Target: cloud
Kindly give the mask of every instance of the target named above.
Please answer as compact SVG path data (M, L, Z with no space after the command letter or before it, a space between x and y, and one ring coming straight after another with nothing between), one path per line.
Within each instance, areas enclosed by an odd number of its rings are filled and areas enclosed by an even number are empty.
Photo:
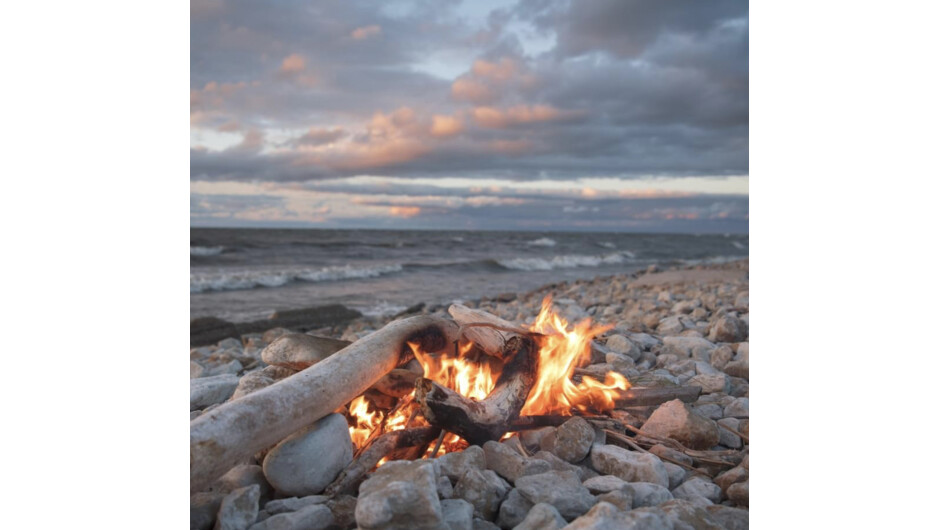
M399 2L379 5L365 1L321 2L286 1L275 7L251 2L198 0L191 5L191 180L297 183L371 175L405 178L576 182L583 177L638 178L743 175L748 173L749 90L747 1L659 2L596 0L589 2L552 2L524 0L496 9L483 2L471 9L458 2ZM647 200L642 191L628 190L618 200ZM699 222L711 212L676 210L672 216L697 214ZM427 206L413 221L432 219L435 212ZM555 212L582 204L554 204ZM369 212L388 216L388 205ZM602 189L597 197L576 200L606 200ZM589 216L590 209L569 214Z
M460 133L463 129L463 122L458 118L453 116L441 115L434 115L430 131L433 136L440 137L449 137Z
M495 128L505 128L518 125L571 119L582 114L576 111L564 111L548 105L519 105L502 110L491 107L478 107L473 110L473 114L478 124L484 127Z
M357 28L352 31L350 35L353 39L358 40L364 40L377 35L381 34L381 27L377 25L373 24L374 25L365 26Z
M298 53L294 53L284 58L279 69L280 73L287 75L293 75L304 71L306 66L306 62L304 57Z
M338 127L329 129L324 128L322 129L314 127L310 129L300 137L295 140L295 143L302 146L317 146L332 143L348 135L344 129Z

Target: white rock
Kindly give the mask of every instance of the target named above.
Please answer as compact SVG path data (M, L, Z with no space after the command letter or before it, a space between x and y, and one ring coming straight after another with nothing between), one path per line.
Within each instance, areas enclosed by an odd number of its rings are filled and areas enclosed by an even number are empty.
M283 494L301 497L321 493L352 460L353 448L345 418L341 415L333 413L323 418L310 427L291 435L269 451L264 460L263 467L265 476L275 489Z
M444 523L448 525L451 530L472 530L473 526L473 506L468 502L462 499L451 499L441 501L441 507Z
M658 484L666 488L669 484L668 473L660 459L651 453L641 453L627 450L618 446L608 445L594 446L591 451L591 464L598 472L616 476L627 482L649 482Z
M355 510L355 519L358 526L364 529L404 530L413 529L447 529L435 486L436 478L433 462L426 460L418 460L393 466L385 465L379 468L370 478L363 482L359 489L359 495Z
M678 499L685 499L689 500L696 496L703 497L712 503L718 503L721 496L721 491L720 487L708 480L699 476L695 476L686 481L672 491L674 497Z
M715 373L713 374L701 374L693 376L686 384L689 386L701 386L703 394L720 393L729 393L731 389L731 383L729 377L722 373Z
M334 517L330 509L322 504L314 504L305 506L296 511L286 512L274 515L250 527L250 530L323 530L334 525Z
M243 488L237 489L226 496L222 501L214 528L216 530L247 530L254 522L258 514L258 506L260 495L260 489L256 484Z
M530 510L523 521L518 525L513 528L513 530L557 530L562 528L568 524L555 507L546 503L538 503Z
M190 391L191 411L205 408L211 405L221 403L228 399L236 389L239 379L236 375L229 374L209 377L202 377L190 380Z
M626 488L632 492L633 496L633 509L650 506L656 506L673 498L673 496L667 488L658 484L638 482L627 484Z

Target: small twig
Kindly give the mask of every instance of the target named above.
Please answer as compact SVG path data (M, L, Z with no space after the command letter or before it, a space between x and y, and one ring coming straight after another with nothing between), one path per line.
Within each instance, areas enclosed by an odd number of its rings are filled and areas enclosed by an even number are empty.
M432 451L426 458L431 459L435 458L442 444L447 431L442 429L438 437L434 447Z
M417 407L412 411L412 412L405 426L405 428L410 428L413 422L418 414L421 408Z
M358 458L375 440L379 435L383 433L388 420L403 407L413 402L413 394L409 394L403 398L385 416L382 420L370 433L366 440L358 450L354 454L354 458Z

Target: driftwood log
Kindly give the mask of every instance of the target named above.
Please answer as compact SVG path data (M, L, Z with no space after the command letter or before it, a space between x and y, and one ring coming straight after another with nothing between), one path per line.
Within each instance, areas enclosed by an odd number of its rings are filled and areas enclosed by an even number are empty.
M424 352L438 352L450 348L457 339L457 325L446 319L430 316L417 316L393 322L310 367L272 385L225 404L196 418L190 424L190 492L201 491L241 460L277 443L298 430L305 427L341 407L370 387L386 374L413 357L408 342L418 342Z
M507 359L491 393L481 401L471 400L429 379L421 378L417 380L415 398L428 422L460 436L472 444L481 444L489 440L497 440L508 431L513 420L517 418L537 377L538 363L538 347L531 337L515 335L508 338L500 357Z
M460 304L452 304L447 311L461 327L461 334L464 339L471 341L488 355L503 359L506 354L505 344L513 337L525 335L529 333L512 323L485 311L469 308Z

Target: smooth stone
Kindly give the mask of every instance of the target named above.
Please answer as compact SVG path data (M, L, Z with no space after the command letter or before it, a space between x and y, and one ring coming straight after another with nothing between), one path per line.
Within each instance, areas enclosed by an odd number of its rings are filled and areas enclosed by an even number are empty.
M197 362L191 359L190 366L190 378L195 379L203 376L207 374L207 370L204 366Z
M236 399L271 385L276 381L271 378L262 370L250 372L241 377L231 399Z
M510 485L492 470L485 470L481 471L475 468L469 468L456 484L454 490L454 497L463 499L474 506L474 516L493 521L498 512L500 505L506 497L511 489Z
M671 438L692 449L708 449L716 445L719 440L718 428L716 423L695 413L682 401L677 399L664 403L658 407L643 426L642 430L656 436Z
M720 440L719 443L724 446L734 449L741 448L743 445L741 437L722 427L725 426L735 430L738 430L741 421L736 418L724 418L718 420Z
M719 503L722 491L719 486L700 476L694 476L683 483L672 491L674 497L680 499L688 499L694 496L700 496L705 498L714 503Z
M533 456L533 458L548 462L552 471L570 471L576 473L581 481L590 478L585 476L585 470L578 466L567 462L561 459L554 454L548 451L540 451Z
M633 501L632 496L632 492L628 490L616 490L608 492L602 494L597 497L597 502L607 502L612 504L624 511L628 511L632 509L632 505Z
M532 507L523 521L513 528L513 530L559 530L568 524L555 507L546 503L539 503Z
M613 352L625 355L632 359L633 361L637 361L641 355L641 351L639 347L625 336L617 334L614 334L609 337L606 342L606 346Z
M658 484L666 488L669 484L669 477L663 462L656 456L650 453L641 453L627 450L621 447L612 445L594 446L591 452L591 465L597 470L602 473L616 476L627 482L649 482Z
M749 526L749 511L747 510L720 505L706 507L713 520L722 528L726 530L748 530Z
M351 529L356 527L355 515L355 511L357 504L357 498L350 495L341 495L327 501L326 506L331 510L336 526L341 529Z
M266 347L262 352L262 359L266 364L282 366L297 370L302 370L326 358L347 346L350 342L323 337L318 337L301 333L290 333L279 337Z
M448 453L441 456L436 459L440 467L440 474L447 476L454 484L470 469L482 470L486 468L486 464L485 453L482 447L474 445L468 447L462 451Z
M565 528L577 530L588 529L596 530L601 529L605 530L628 529L659 530L674 530L674 526L663 511L653 508L635 509L627 512L621 511L614 505L607 502L600 502L585 515L577 519Z
M335 520L331 510L323 504L306 505L298 510L273 515L250 527L250 530L324 530L334 526Z
M595 439L594 429L586 420L579 416L574 416L559 427L556 433L553 450L553 454L570 463L578 462L584 459L590 451Z
M733 360L738 361L749 361L749 342L742 342L737 345L736 354Z
M447 476L440 476L437 481L437 489L439 498L444 499L449 499L453 497L453 486L450 480Z
M513 528L522 523L529 511L533 508L534 504L521 494L517 488L513 488L503 501L499 509L499 514L496 522L499 527L504 528Z
M724 417L744 418L748 418L749 414L748 412L749 408L749 398L745 397L741 397L735 398L724 408Z
M650 350L662 343L660 340L653 336L645 333L629 333L629 337L632 342L636 344L644 350Z
M492 522L476 517L474 517L473 522L473 530L500 530L500 527Z
M734 304L735 307L747 310L749 309L749 291L743 291L738 293L735 299Z
M686 479L686 469L670 462L663 462L669 477L669 489L672 490L681 484Z
M731 389L731 383L729 377L722 373L714 374L701 374L693 376L686 384L689 386L701 386L703 394L720 393L729 393Z
M269 344L273 342L278 338L284 335L292 333L291 331L285 328L281 327L277 327L268 330L263 333L261 338L263 342Z
M544 427L544 428L522 431L520 434L520 439L527 451L534 453L539 451L541 447L541 439L551 433L554 438L554 434L557 429L556 427Z
M190 505L190 525L191 530L208 530L213 526L222 501L227 494L219 492L200 492L191 496Z
M677 335L683 331L685 327L678 317L672 316L660 320L656 328L657 332L664 337Z
M661 354L672 354L676 355L680 358L691 358L707 362L710 362L710 358L716 347L713 343L703 338L702 337L664 337Z
M627 482L616 476L610 475L603 475L601 476L593 477L584 481L583 484L591 494L597 495L617 490L623 489Z
M264 505L264 510L272 515L296 511L312 505L324 504L330 498L322 495L312 495L305 497L293 497L282 499L273 500L268 502Z
M345 416L334 413L321 419L311 426L296 433L283 440L266 454L263 464L264 474L270 484L279 492L285 495L301 497L321 493L352 460L353 448Z
M255 485L237 489L228 494L222 501L219 510L214 527L215 530L246 530L255 522L259 509L260 487Z
M746 507L748 506L749 488L749 480L735 483L728 487L726 492L729 499L737 505Z
M516 481L516 487L525 498L534 504L543 502L553 505L563 517L570 520L586 512L595 502L595 498L582 484L579 477L576 473L568 471L557 472L553 471L546 473L521 477Z
M733 360L734 352L726 345L720 345L712 352L709 363L716 369L724 371L725 367Z
M748 480L748 470L741 466L737 466L718 475L714 480L715 484L727 495L727 491L730 486L736 483Z
M706 403L700 404L696 403L692 407L693 412L701 417L713 420L718 420L724 418L724 409L719 403ZM720 437L720 430L719 432L719 439Z
M719 523L708 511L706 507L697 505L694 503L684 499L675 499L666 502L658 506L659 510L665 513L667 517L673 522L675 528L689 528L697 530L721 530L724 528Z
M667 488L660 485L651 483L635 482L624 487L633 493L633 509L658 505L674 498L672 494Z
M505 444L490 440L483 444L486 468L494 471L513 484L520 476L543 473L551 469L550 464L542 460L526 458Z
M724 366L723 370L727 375L744 379L749 379L749 368L747 360L742 360L740 361L731 361Z
M426 460L406 461L394 466L385 465L377 469L359 488L359 495L355 510L355 521L360 528L369 529L405 530L413 528L418 529L446 529L441 508L436 489L436 477L433 462Z
M441 507L444 523L449 526L450 530L472 530L473 526L473 519L474 507L468 502L462 499L449 499L441 501Z
M747 338L747 327L745 323L736 317L729 315L724 315L718 319L716 323L713 325L709 334L709 339L714 342L722 342L731 343L743 341Z
M273 494L273 488L266 479L261 466L244 464L236 466L227 472L219 480L217 485L223 493L228 493L237 489L249 486L253 484L258 484L260 491L260 500L265 501Z
M636 370L636 364L634 360L625 354L614 352L609 352L605 358L606 364L610 365L616 371L627 376Z
M191 411L202 409L212 405L221 403L227 400L234 392L238 384L239 378L235 375L229 374L217 375L219 376L202 377L190 380L190 388L191 392L190 397Z

